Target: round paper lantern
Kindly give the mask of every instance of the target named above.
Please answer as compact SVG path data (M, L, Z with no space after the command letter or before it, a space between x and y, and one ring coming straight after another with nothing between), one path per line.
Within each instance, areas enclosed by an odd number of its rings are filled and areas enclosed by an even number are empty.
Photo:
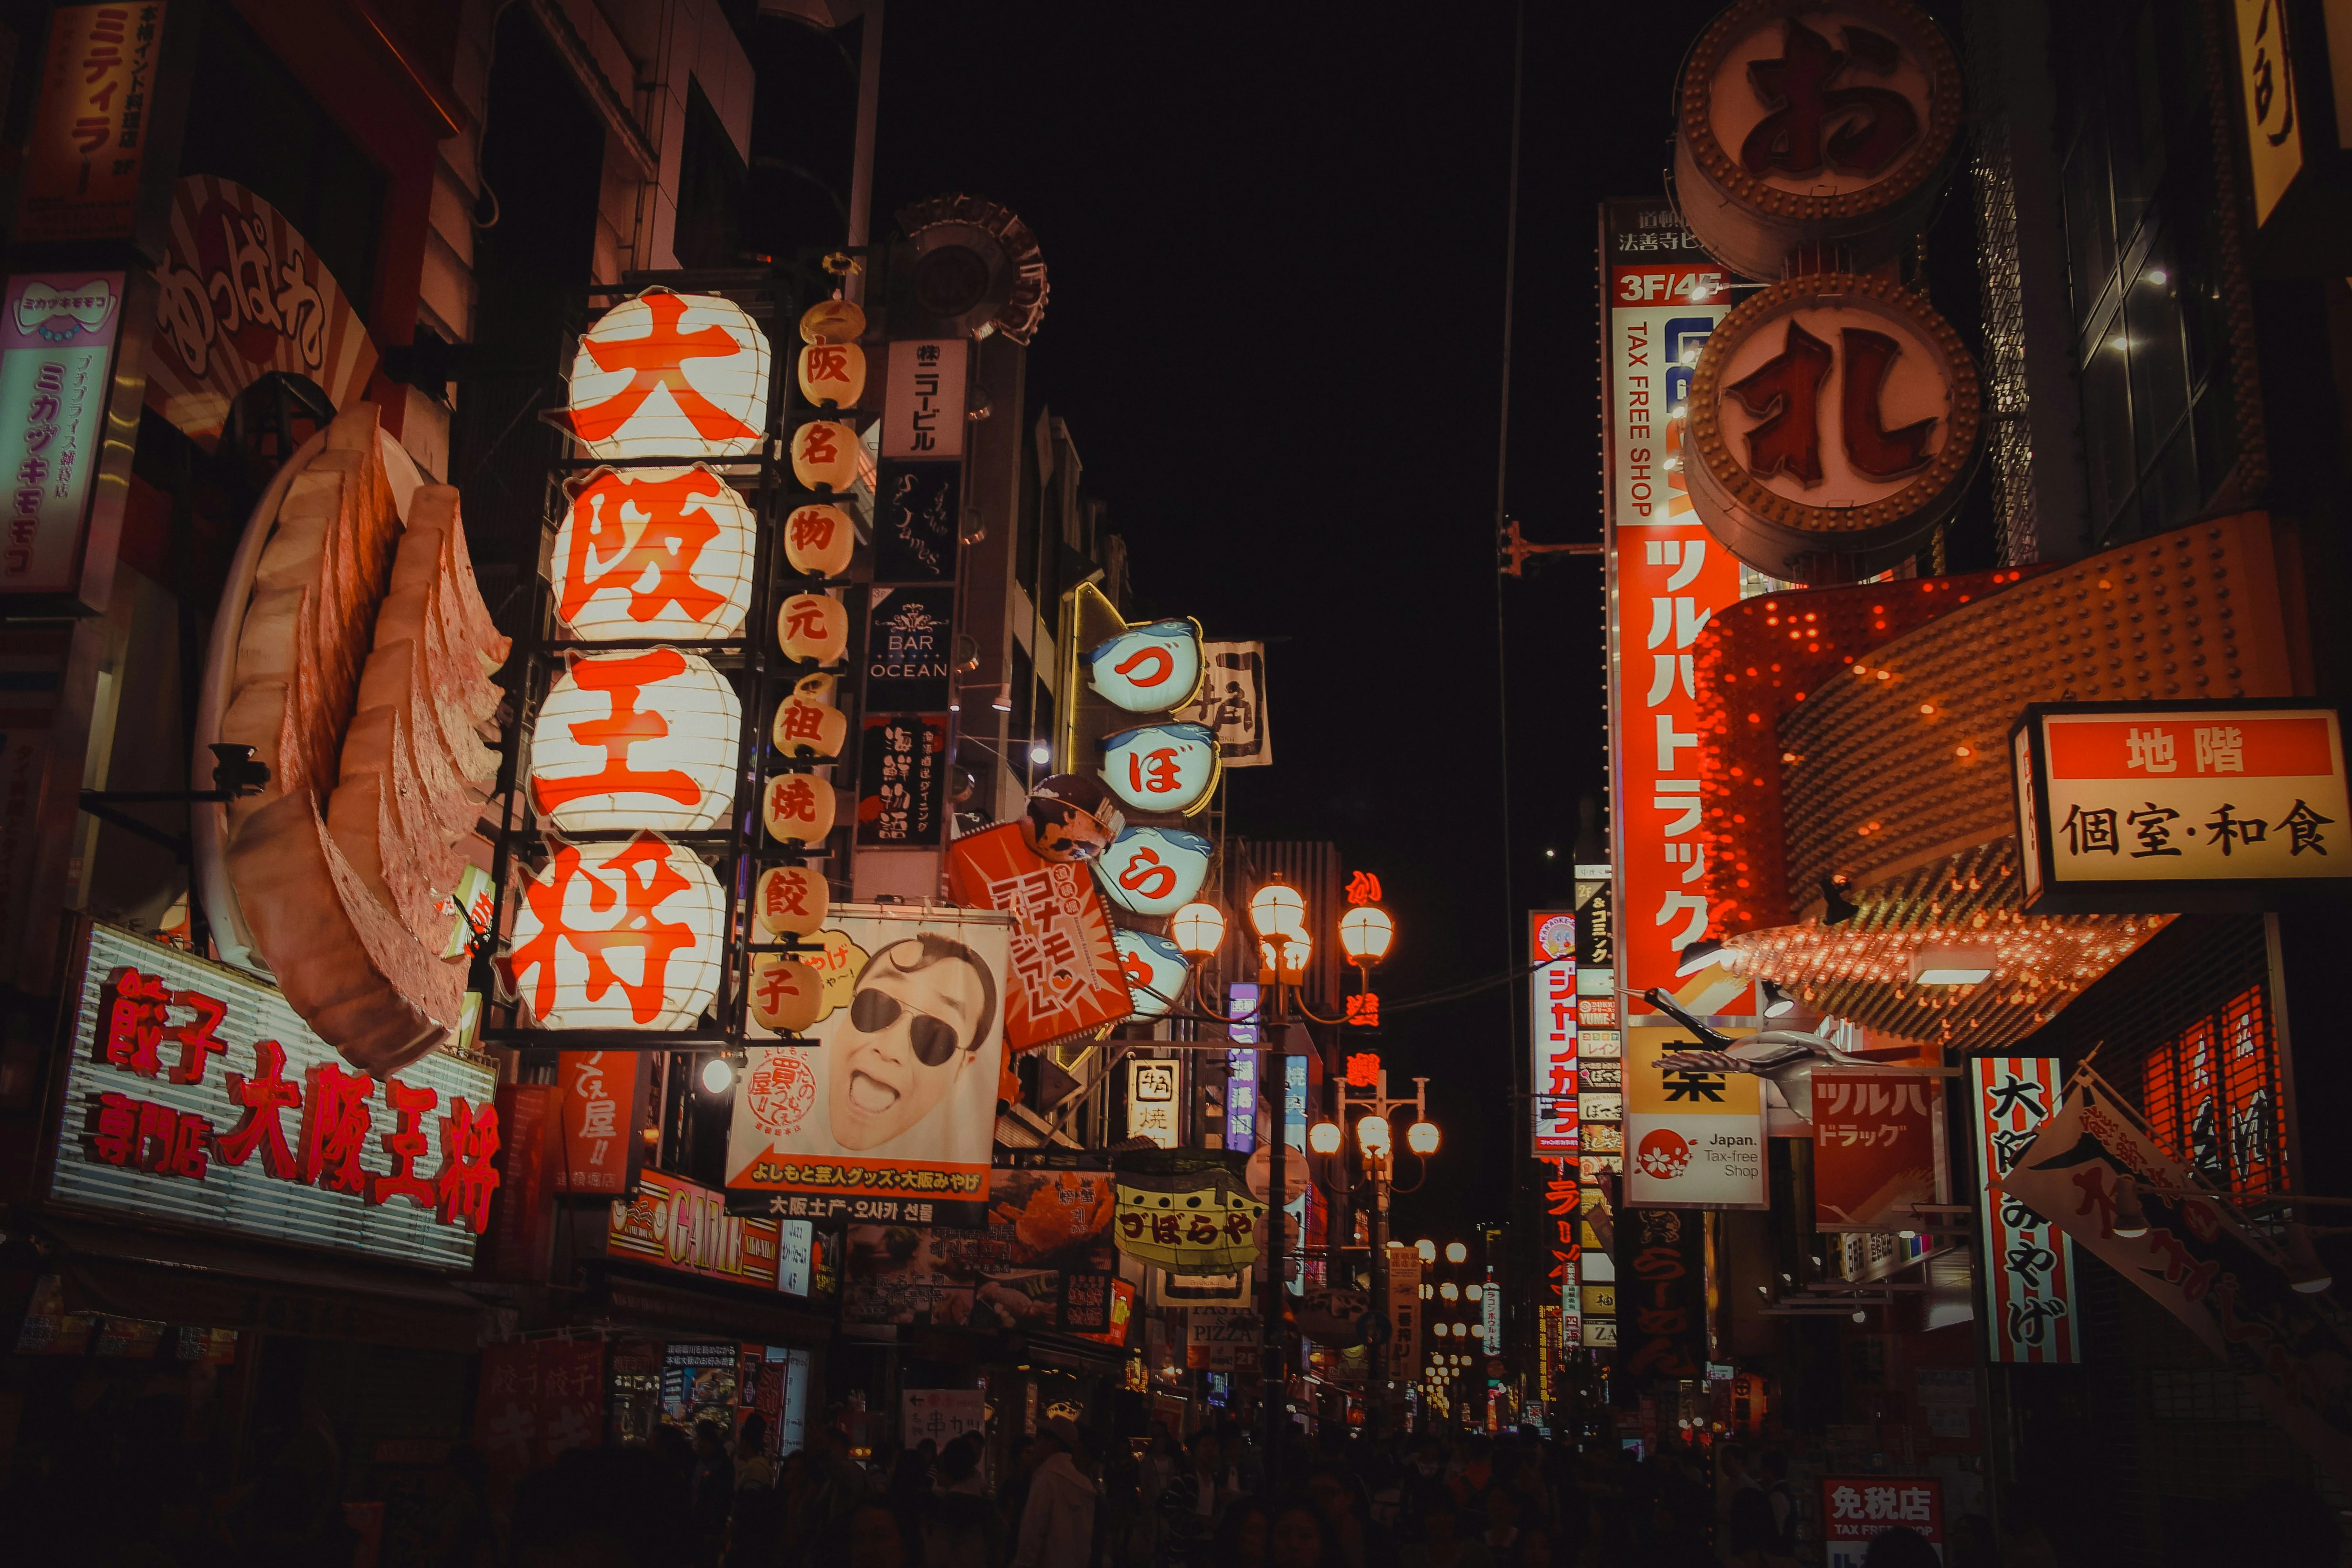
M762 929L774 936L808 936L821 929L829 913L830 894L828 882L818 871L807 866L786 865L769 868L761 873L755 891L754 913Z
M863 351L855 342L812 343L800 350L796 375L800 392L810 403L852 407L858 402L866 383L866 363Z
M1127 827L1093 867L1104 894L1117 905L1136 915L1155 917L1171 915L1192 900L1204 880L1215 850L1209 840L1178 829L1138 825Z
M593 456L625 460L671 455L731 457L755 453L765 438L771 365L768 340L741 307L716 296L683 295L658 287L612 308L582 337L572 370L564 425Z
M1200 626L1188 617L1133 626L1097 645L1084 655L1089 686L1116 706L1136 714L1166 712L1187 705L1197 694L1203 670Z
M763 954L755 956L749 988L751 1016L761 1027L779 1033L796 1034L811 1027L823 1013L824 978L806 965L785 955Z
M576 657L551 688L534 726L529 785L536 811L564 832L636 828L672 831L705 831L723 821L732 800L741 721L740 704L730 683L702 658L667 647L635 653Z
M778 751L787 757L803 759L838 758L846 738L847 719L836 707L793 695L779 705L772 726L772 739Z
M1205 804L1219 775L1221 757L1213 733L1204 726L1187 722L1145 726L1114 734L1103 741L1105 763L1101 775L1113 792L1129 807L1143 811L1191 814Z
M845 656L848 633L848 614L842 601L824 594L803 592L786 599L778 614L779 644L786 656L797 662L812 662L821 664L835 664Z
M818 843L831 831L835 819L835 792L830 783L811 774L783 774L771 780L762 800L762 817L769 832L780 841Z
M845 491L853 487L856 477L859 444L856 431L845 422L818 420L804 423L793 432L791 445L792 465L796 479L806 487Z
M1183 996L1190 966L1183 955L1169 938L1139 931L1122 929L1114 932L1114 941L1137 1018L1147 1019L1163 1016Z
M848 343L862 336L866 329L866 319L859 305L838 298L820 301L804 311L799 320L799 331L804 344Z
M849 515L840 507L824 503L796 507L786 518L783 532L786 559L794 570L819 577L838 577L849 568L856 545L856 532Z
M550 565L557 618L576 636L588 641L670 639L711 642L734 637L743 625L750 602L756 531L751 511L732 486L709 467L696 467L593 471L578 484L558 529Z
M830 706L837 706L836 695L839 676L817 670L802 675L793 684L793 695Z
M499 966L525 1010L544 1029L681 1030L693 1026L715 998L720 973L730 904L711 871L697 855L651 832L623 842L559 845L548 866L523 885L516 908L512 946Z

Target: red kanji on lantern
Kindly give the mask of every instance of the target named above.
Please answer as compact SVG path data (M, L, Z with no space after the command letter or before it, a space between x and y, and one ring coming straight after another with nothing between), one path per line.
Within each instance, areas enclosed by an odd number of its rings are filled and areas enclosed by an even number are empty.
M227 1164L241 1166L259 1148L264 1174L275 1179L294 1179L299 1168L286 1141L281 1113L302 1105L302 1085L284 1078L285 1054L281 1044L271 1039L255 1043L257 1069L253 1077L230 1071L225 1082L228 1099L246 1109L239 1122L226 1134L215 1134L216 1155Z
M540 810L548 814L580 798L628 792L650 794L693 807L702 801L703 789L691 775L677 769L638 771L628 764L631 746L668 737L669 724L660 713L637 707L644 686L686 674L686 657L675 649L662 648L634 655L580 660L572 666L568 677L583 690L608 695L612 706L609 716L576 721L568 727L574 743L605 752L605 766L593 773L554 779L534 773L530 780L533 800Z
M848 384L851 379L848 369L848 351L845 347L835 345L812 345L804 352L803 362L803 377L811 383L832 382Z
M146 976L127 965L110 977L109 988L115 998L109 1004L102 1057L109 1065L152 1078L159 1072L158 1048L168 1014L171 991L160 977Z
M781 636L787 641L812 641L821 643L828 636L828 619L824 607L815 602L804 601L787 608Z
M496 1106L472 1107L463 1096L452 1096L449 1114L441 1118L442 1162L434 1182L440 1222L465 1226L478 1234L487 1228L490 1199L501 1178L491 1162L500 1145Z
M795 774L780 778L771 787L768 806L769 813L781 822L814 822L816 816L816 805L814 789L807 776Z
M761 886L764 900L764 914L771 919L780 918L787 915L806 917L811 914L805 903L811 886L797 876L776 875L762 878Z
M831 545L836 524L835 517L822 507L809 507L794 512L789 520L790 542L794 550L813 554L824 552Z
M536 1018L546 1019L558 1004L560 944L568 944L585 958L587 970L582 988L590 1003L600 1000L616 985L629 999L633 1017L640 1024L650 1023L666 1007L669 959L698 944L694 927L683 922L664 922L656 917L664 902L690 885L668 862L669 846L657 837L644 834L603 863L614 880L606 883L583 868L580 846L564 845L556 852L547 876L526 883L522 896L539 928L499 961L509 986L519 986L518 976L536 966L538 975L526 1000ZM581 931L565 924L565 904L576 879L587 880L586 901L591 911L604 912L622 903L622 916L608 928ZM613 951L632 949L637 954L635 984L625 979L610 960Z
M330 1062L308 1069L309 1094L300 1131L300 1180L359 1197L367 1192L369 1176L359 1163L373 1120L368 1102L373 1098L374 1082L364 1075L347 1072Z
M600 472L571 502L572 534L558 591L558 615L570 624L608 587L626 591L630 619L646 622L661 617L671 605L693 622L708 622L727 601L727 594L698 580L694 570L704 550L723 530L713 507L695 501L729 500L727 482L708 469L695 468L671 479L627 478L608 470ZM628 539L632 510L643 516L634 544ZM650 584L640 586L649 570L654 575Z
M421 1124L422 1115L436 1108L439 1097L437 1090L404 1083L394 1078L384 1082L384 1099L395 1118L395 1130L379 1136L390 1164L389 1171L368 1174L367 1202L379 1206L396 1195L406 1198L419 1207L431 1210L437 1207L434 1182L415 1172L415 1162L428 1151L428 1138Z
M822 706L810 702L789 701L781 709L776 728L776 738L780 743L796 740L822 741L824 710Z
M800 448L798 455L804 464L814 466L832 464L839 460L840 453L835 426L830 422L817 421L803 425L794 434Z
M593 444L612 439L645 405L656 389L666 389L696 434L709 444L758 439L760 432L710 402L688 382L684 366L697 359L726 359L748 350L716 323L689 332L680 329L688 300L666 290L652 290L641 297L651 316L651 329L646 336L624 339L597 337L592 330L581 346L601 372L629 372L631 379L624 388L589 408L559 412L554 418L583 442Z

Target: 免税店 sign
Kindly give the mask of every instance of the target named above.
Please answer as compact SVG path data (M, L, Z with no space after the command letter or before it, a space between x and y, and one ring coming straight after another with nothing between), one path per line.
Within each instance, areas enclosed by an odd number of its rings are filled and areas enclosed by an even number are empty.
M436 1050L379 1079L349 1071L275 989L178 950L100 925L90 929L48 1197L62 1204L129 1212L141 1218L451 1270L469 1268L501 1176L492 1165L500 1145L494 1072L488 1065Z
M2264 907L2289 891L2315 891L2352 882L2352 807L2338 715L2334 709L2290 700L2242 699L2177 707L2129 703L2030 706L2011 735L2011 757L2027 908L2044 913L2155 913Z

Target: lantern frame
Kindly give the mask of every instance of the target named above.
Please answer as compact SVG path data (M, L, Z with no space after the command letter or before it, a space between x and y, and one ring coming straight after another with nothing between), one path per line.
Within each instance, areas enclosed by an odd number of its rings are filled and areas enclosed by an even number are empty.
M571 654L634 652L659 645L699 657L723 676L740 704L732 806L705 831L664 832L669 843L699 858L723 890L751 891L763 869L780 865L824 865L835 840L802 850L770 840L756 809L779 774L810 771L813 763L784 758L769 742L776 710L805 672L775 655L776 612L785 598L818 586L788 561L782 542L782 520L801 505L835 505L864 526L872 504L863 489L821 494L797 483L789 459L789 433L819 417L863 426L875 416L851 410L811 408L797 389L802 301L782 279L671 274L576 290L569 299L569 340L551 368L561 372L581 360L580 340L598 318L650 287L724 298L747 314L765 339L766 412L760 440L731 455L709 451L594 455L576 442L547 469L547 519L569 517L569 486L603 468L638 483L656 471L703 467L719 476L749 511L754 534L748 602L727 636L635 635L608 622L584 635L554 617L556 584L536 576L533 601L508 667L519 682L503 715L502 763L514 779L530 777L533 727L544 700ZM553 822L535 811L528 789L507 790L492 824L492 902L487 929L501 938L478 942L467 987L486 997L479 1040L485 1043L584 1049L738 1052L751 1040L750 985L752 960L762 953L811 955L822 948L814 936L769 932L752 918L721 923L718 991L703 1017L677 1029L538 1029L500 994L497 952L513 924L519 884L547 859ZM587 847L632 837L634 829L616 827L566 832L562 841ZM846 789L848 763L813 765ZM547 554L557 524L544 523L541 555Z

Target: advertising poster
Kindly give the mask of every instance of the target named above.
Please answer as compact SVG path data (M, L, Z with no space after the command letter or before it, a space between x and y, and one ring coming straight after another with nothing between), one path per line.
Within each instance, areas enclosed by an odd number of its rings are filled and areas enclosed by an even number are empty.
M607 1255L764 1290L786 1290L783 1228L796 1223L802 1232L799 1293L805 1294L807 1221L791 1222L729 1215L723 1195L664 1172L645 1170L635 1197L612 1203L606 1239Z
M59 5L50 18L35 115L26 135L16 238L21 242L86 241L131 235L152 126L143 102L152 92L166 8L163 0L127 0L123 5Z
M812 1045L752 1048L734 1103L727 1163L729 1198L739 1210L797 1218L927 1223L979 1215L988 1197L1008 977L1007 928L1001 917L971 911L896 915L878 907L874 914L837 914L824 934L843 957L827 974L825 1014L801 1036Z
M917 588L877 587L871 590L866 653L866 704L868 711L945 710L949 703L951 627L955 589L950 585Z
M1577 1068L1576 919L1566 911L1534 911L1529 914L1529 1013L1534 1153L1538 1156L1572 1155L1578 1152L1579 1091Z
M741 1386L741 1347L734 1341L700 1343L671 1342L663 1347L660 1417L666 1423L691 1430L700 1419L716 1419L724 1430L731 1431Z
M1701 819L1696 641L1713 613L1739 600L1739 563L1708 533L1693 508L1681 465L1685 423L1673 415L1686 395L1699 349L1733 304L1722 266L1702 251L1667 203L1652 200L1609 203L1603 234L1607 548L1613 828L1617 845L1618 978L1630 1018L1650 1012L1641 995L1652 986L1664 987L1698 1017L1747 1012L1745 985L1715 967L1687 978L1675 974L1681 948L1710 934Z
M1111 1286L1118 1271L1109 1229L1116 1197L1109 1173L1010 1169L995 1170L986 1224L966 1228L852 1225L847 1233L848 1267L843 1302L843 1322L856 1325L920 1324L986 1331L1017 1329L1101 1333L1111 1326Z
M558 1192L617 1196L626 1191L641 1142L635 1134L652 1060L651 1054L627 1051L559 1052L556 1086L562 1092Z
M1933 1478L1868 1476L1824 1476L1822 1479L1822 1518L1827 1568L1863 1568L1872 1538L1899 1525L1916 1531L1943 1558L1940 1482Z
M1705 1215L1682 1209L1627 1207L1616 1217L1617 1298L1623 1307L1616 1317L1618 1356L1611 1384L1621 1406L1633 1400L1650 1381L1702 1378L1708 1355L1706 1311Z
M1813 1075L1814 1147L1813 1166L1817 1230L1829 1231L1895 1231L1916 1228L1927 1219L1914 1206L1948 1203L1948 1179L1945 1144L1944 1090L1942 1080L1881 1071L1818 1071Z
M950 895L959 904L1005 912L1014 919L1007 946L1010 977L1004 1028L1007 1047L1015 1051L1045 1045L1124 1019L1133 1009L1108 917L1092 875L1083 863L1048 862L1026 846L1017 821L957 839L949 849Z
M1687 1031L1678 1029L1641 1027L1630 1030L1621 1063L1624 1113L1626 1203L1638 1206L1761 1209L1770 1207L1762 1080L1750 1073L1668 1070L1658 1064L1660 1054L1692 1048ZM1738 1028L1725 1031L1738 1039L1754 1031Z
M1999 1184L2032 1144L2039 1128L2060 1102L2063 1074L2056 1058L1979 1057L1971 1062L1979 1192L1991 1360L2009 1363L2071 1364L2079 1360L2078 1325L2072 1312L2074 1267L2072 1239L2048 1218L1999 1191Z
M940 842L948 816L946 753L950 719L947 714L866 714L862 722L856 841L862 846L908 848L932 847Z

